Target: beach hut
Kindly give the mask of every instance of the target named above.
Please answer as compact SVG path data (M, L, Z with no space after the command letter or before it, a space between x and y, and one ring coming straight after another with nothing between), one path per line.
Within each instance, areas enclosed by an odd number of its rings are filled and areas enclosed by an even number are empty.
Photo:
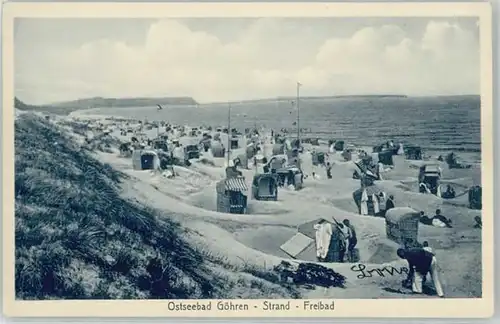
M316 240L316 232L320 226L331 226L332 230L332 235L331 235L326 258L320 261L327 262L341 262L342 253L340 252L342 244L342 233L335 223L322 218L320 218L315 220L299 225L297 229L297 233L282 245L280 247L281 250L291 257L298 260L313 261L318 261L318 254Z
M256 174L253 179L252 186L252 197L256 200L273 201L277 201L278 193L278 180L276 174L265 173L263 174Z
M406 159L411 160L422 160L422 151L420 146L410 145L408 145L404 147L404 150Z
M158 156L156 152L149 150L135 150L132 155L133 169L136 170L155 170L160 169L160 161Z
M286 185L293 185L295 189L295 190L299 190L303 188L303 175L302 171L298 168L293 166L286 166L280 169L277 169L276 173L278 177L278 183L284 185L286 182Z
M248 160L245 154L240 154L234 159L233 160L233 164L238 167L245 169L248 169Z
M427 193L429 192L436 195L440 196L439 190L440 186L441 171L439 165L431 164L425 164L419 168L419 174L418 178L419 184L419 193Z
M362 215L366 215L377 216L380 212L382 206L380 206L379 195L384 192L381 188L376 185L371 185L369 186L363 187L354 191L352 195L354 201L358 209L358 213Z
M162 139L155 139L152 144L153 148L157 150L169 151L168 150L168 148L167 141L166 141Z
M272 154L275 155L280 155L284 154L284 144L274 144L272 150Z
M131 143L122 143L119 148L120 154L121 157L130 158L132 155Z
M283 168L286 164L287 160L286 155L282 155L284 154L280 155L275 155L271 157L270 158L268 164L269 169L272 170L277 170Z
M219 212L237 214L245 214L247 210L248 190L245 180L243 176L239 177L227 178L220 181L216 184L217 200L217 211Z
M198 145L190 144L191 145L186 145L184 148L184 153L185 159L189 160L190 159L196 159L200 157L200 154Z
M469 208L474 209L481 210L482 208L482 187L480 186L475 186L471 188L470 187L468 194L468 196Z
M418 232L420 216L418 211L408 207L396 207L387 211L385 217L387 238L405 247L413 247L412 244L418 243Z
M323 152L318 152L316 153L317 157L317 161L319 165L324 165L325 163L325 153Z
M385 165L394 165L393 159L394 153L392 150L385 150L383 151L378 153L378 161L384 164Z
M334 150L338 151L342 151L344 150L345 142L343 140L339 140L334 143Z
M232 136L230 142L230 149L232 150L240 148L240 138L236 137L237 136Z
M225 149L220 141L212 140L210 146L211 144L211 150L213 157L218 158L223 158L225 155Z

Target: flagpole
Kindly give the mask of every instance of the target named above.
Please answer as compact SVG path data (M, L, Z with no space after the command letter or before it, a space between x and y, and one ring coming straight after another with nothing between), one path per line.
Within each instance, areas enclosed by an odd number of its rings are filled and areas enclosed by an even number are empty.
M297 96L296 100L297 112L297 137L299 145L300 145L300 105L299 101L300 89L301 84L298 81L297 83Z
M231 138L232 133L231 130L231 105L229 102L228 109L228 139L227 146L228 144L227 151L227 163L229 167L230 156Z

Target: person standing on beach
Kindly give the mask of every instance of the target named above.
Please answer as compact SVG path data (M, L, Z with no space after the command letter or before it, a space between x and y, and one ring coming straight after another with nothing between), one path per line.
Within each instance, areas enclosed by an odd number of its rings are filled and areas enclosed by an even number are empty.
M411 282L412 291L420 295L423 291L423 282L426 275L430 272L438 297L445 297L439 276L437 260L434 254L429 252L422 248L401 249L401 248L397 250L397 255L401 258L407 260L409 268L407 279L404 281L404 285Z
M349 245L350 237L350 232L349 228L342 223L337 223L339 228L341 232L341 238L339 244L340 244L339 253L339 262L344 262L346 252Z
M386 212L391 209L395 207L394 200L394 196L392 195L390 195L386 202L386 206L385 211Z
M327 177L328 179L332 179L331 169L332 169L330 162L327 162L326 167L326 171Z
M343 222L344 226L348 228L349 230L349 237L347 249L347 258L349 262L355 262L354 259L354 248L356 247L357 243L357 237L355 229L348 219L344 219Z

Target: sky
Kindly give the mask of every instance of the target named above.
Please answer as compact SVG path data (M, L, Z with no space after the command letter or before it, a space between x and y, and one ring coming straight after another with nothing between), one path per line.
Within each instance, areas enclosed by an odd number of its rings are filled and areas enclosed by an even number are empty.
M478 19L472 18L232 18L148 19L119 18L109 19L16 18L14 35L15 95L28 104L42 104L90 97L189 96L200 102L207 102L295 96L297 82L301 83L301 95L308 96L383 94L401 94L413 96L479 94L479 34Z

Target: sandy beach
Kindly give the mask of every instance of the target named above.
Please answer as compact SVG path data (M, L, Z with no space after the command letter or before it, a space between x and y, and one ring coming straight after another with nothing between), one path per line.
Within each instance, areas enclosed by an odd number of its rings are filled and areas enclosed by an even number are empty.
M112 153L94 152L97 159L126 174L131 177L122 184L121 195L167 213L188 230L189 242L223 257L233 264L249 263L259 267L270 268L284 260L295 263L316 261L293 259L279 248L293 236L300 225L320 218L341 220L348 219L355 228L358 236L359 263L321 263L346 277L346 288L310 289L301 289L304 298L334 297L339 298L398 298L415 296L401 290L401 283L405 274L360 276L359 265L364 265L368 270L391 266L396 268L406 266L406 262L398 258L396 252L398 245L387 238L384 218L359 215L351 193L360 187L359 180L353 179L352 174L356 167L352 161L345 161L339 152L328 154L328 160L332 165L332 179L327 179L324 166L313 166L310 150L328 152L328 145L313 146L305 144L304 152L300 154L301 166L306 177L303 190L294 191L280 187L278 201L260 201L249 198L247 214L242 215L216 212L216 183L225 177L226 158L214 158L210 152L202 152L200 159L192 159L190 167L174 166L177 177L169 178L148 170L139 171L133 169L131 159L120 157L117 147L112 148ZM375 184L394 197L396 207L410 207L431 216L437 208L442 210L442 214L452 220L453 228L440 228L419 224L418 241L428 241L439 261L442 280L447 297L481 297L481 230L473 228L475 216L481 216L481 211L468 208L467 194L461 195L474 185L480 185L480 168L475 165L468 169L449 169L446 163L439 162L443 171L442 182L454 186L458 197L454 199L444 199L428 194L419 194L417 178L419 166L428 161L408 160L398 156L398 162L394 168L384 174L384 179ZM263 153L270 157L272 149L271 138L267 132L263 136ZM240 169L250 189L255 171L251 165L248 169ZM130 140L131 134L123 136L118 126L109 135L123 142ZM155 129L143 131L149 139L164 131ZM109 123L103 115L93 117L93 124L99 119L102 124ZM71 118L91 118L87 115L72 114ZM232 157L244 152L244 148L232 151ZM313 179L311 172L316 172L321 178Z

